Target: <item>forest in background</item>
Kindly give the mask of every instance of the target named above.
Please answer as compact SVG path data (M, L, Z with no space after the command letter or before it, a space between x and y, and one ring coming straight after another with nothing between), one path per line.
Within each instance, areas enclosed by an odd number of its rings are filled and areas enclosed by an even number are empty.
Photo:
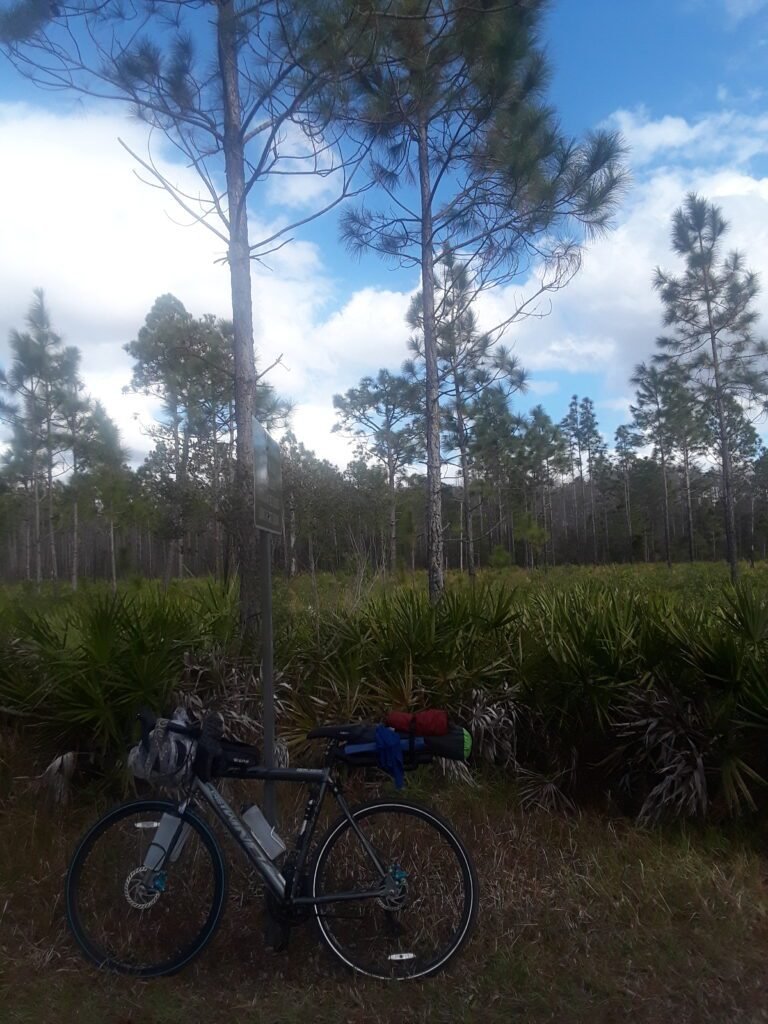
M260 557L254 527L254 415L274 429L289 423L289 409L254 364L251 263L288 243L293 230L339 206L339 234L352 255L374 254L420 278L403 330L409 356L399 369L384 367L334 398L340 430L357 441L355 458L344 471L322 460L288 432L283 441L284 489L281 537L274 554L287 573L427 567L430 600L442 599L445 569L586 563L727 558L734 583L742 559L766 554L765 455L754 425L768 404L768 345L756 334L758 279L742 254L726 250L728 227L719 208L691 192L672 217L671 244L680 272L647 269L662 306L655 355L634 368L632 420L604 438L591 397L574 395L566 417L557 424L540 405L526 412L526 370L504 342L511 328L574 278L589 241L609 229L628 186L625 145L619 133L598 128L578 138L568 137L548 99L549 63L542 36L544 1L472 11L457 3L367 5L219 3L210 22L193 3L126 11L119 2L58 7L21 0L0 15L0 47L21 76L40 86L125 105L176 148L201 180L202 194L196 202L150 158L132 155L152 183L227 246L233 320L190 316L178 297L161 295L127 349L135 362L129 388L152 397L158 410L150 454L134 471L109 415L83 392L77 347L63 345L41 291L36 292L25 329L10 332L10 365L0 379L0 413L12 435L2 464L0 575L9 580L109 578L211 574L226 579L239 571L241 628L252 640L260 609ZM289 173L333 183L333 197L262 239L251 238L248 211L271 176ZM479 324L477 310L484 293L528 281L491 324Z
M205 575L228 580L237 568L231 516L236 440L231 324L211 315L195 319L173 295L158 298L134 340L124 346L134 361L130 389L152 397L158 416L148 429L153 448L135 469L106 410L84 391L79 350L61 340L40 290L31 304L25 329L11 332L11 364L2 377L0 412L11 434L0 468L0 573L5 581L112 579ZM484 567L711 560L727 558L720 431L713 403L684 366L643 364L636 367L631 421L619 427L610 445L602 433L592 399L573 395L566 418L554 422L541 404L524 411L527 375L510 351L480 332L459 271L451 264L442 267L439 345L445 567L470 573ZM287 573L417 570L426 566L423 385L423 357L417 295L404 330L412 354L398 372L384 368L335 398L339 430L355 441L355 456L344 470L318 457L290 432L291 406L261 377L256 390L257 417L274 431L282 432L283 528L274 545L275 567ZM726 431L735 513L737 558L753 561L768 554L768 455L754 421L762 406L750 406L735 392L725 395Z

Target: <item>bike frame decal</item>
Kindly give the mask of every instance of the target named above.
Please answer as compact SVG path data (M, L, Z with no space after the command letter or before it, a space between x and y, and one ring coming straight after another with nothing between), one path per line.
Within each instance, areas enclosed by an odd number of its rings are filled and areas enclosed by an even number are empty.
M283 781L306 783L308 781L321 783L317 797L310 796L310 814L305 816L297 838L297 864L290 893L286 891L286 879L266 854L231 806L212 783L195 778L195 787L262 877L275 896L281 900L287 899L291 905L316 905L380 898L386 890L385 883L387 873L340 792L338 785L331 779L329 770L295 769L264 770L264 776ZM329 787L337 803L381 877L382 886L374 890L333 893L321 896L298 896L294 894L307 858L325 794Z
M282 900L285 893L285 878L263 851L253 835L213 784L196 779L196 787L219 819L243 850L276 896Z

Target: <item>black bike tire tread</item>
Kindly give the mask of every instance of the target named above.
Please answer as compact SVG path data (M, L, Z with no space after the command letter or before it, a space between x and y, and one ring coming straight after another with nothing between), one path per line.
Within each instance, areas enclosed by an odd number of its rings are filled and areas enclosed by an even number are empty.
M424 979L440 972L458 955L473 933L477 920L479 905L479 884L475 866L470 854L450 823L436 811L413 802L382 798L356 806L350 810L353 817L379 809L389 808L414 813L419 817L435 820L446 831L465 860L472 889L472 897L468 921L460 940L440 963L426 971L411 976L395 979L369 973L349 962L326 935L321 922L317 906L313 907L316 926L323 944L348 968L363 975L388 980L407 981ZM317 874L325 851L333 848L333 837L343 835L344 827L351 828L346 816L342 815L332 823L319 842L309 873L311 893L316 896Z
M218 894L218 906L213 917L209 919L195 942L185 955L165 965L135 968L100 958L79 923L76 911L76 888L85 856L99 835L107 830L115 820L138 811L179 813L178 804L168 800L156 799L140 799L126 802L110 809L96 821L81 839L69 863L65 883L65 908L67 924L80 949L91 963L102 969L134 977L146 978L167 976L177 973L199 955L213 938L220 924L226 904L228 885L227 864L216 836L206 821L188 809L184 814L184 821L196 830L211 854L215 877L215 894Z

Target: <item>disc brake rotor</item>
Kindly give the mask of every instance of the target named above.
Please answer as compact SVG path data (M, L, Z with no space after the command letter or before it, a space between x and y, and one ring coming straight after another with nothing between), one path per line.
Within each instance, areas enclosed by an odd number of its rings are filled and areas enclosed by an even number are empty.
M161 886L156 885L152 888L147 887L146 878L149 873L147 867L141 866L130 872L124 884L124 895L128 903L132 908L143 911L152 907L159 899L163 890Z
M396 865L390 869L389 876L391 880L388 886L388 890L385 895L377 899L377 904L387 911L399 911L406 905L408 898L407 872Z

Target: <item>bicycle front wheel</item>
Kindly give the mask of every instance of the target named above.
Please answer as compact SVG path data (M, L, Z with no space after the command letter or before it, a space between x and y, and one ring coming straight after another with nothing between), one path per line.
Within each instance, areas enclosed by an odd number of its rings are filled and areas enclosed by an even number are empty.
M163 800L139 800L112 809L94 825L79 844L69 868L66 881L66 913L71 931L89 960L100 967L126 974L148 977L171 974L185 966L207 944L219 923L225 900L226 878L224 861L217 840L204 820L189 812L182 817L177 804Z
M465 848L444 818L417 805L393 801L376 801L353 810L354 822L370 846L369 850L346 816L333 825L320 844L310 877L313 898L360 894L358 898L317 903L313 908L322 938L334 954L347 965L360 973L387 980L404 980L428 976L444 968L468 939L477 915L478 887L475 869Z

